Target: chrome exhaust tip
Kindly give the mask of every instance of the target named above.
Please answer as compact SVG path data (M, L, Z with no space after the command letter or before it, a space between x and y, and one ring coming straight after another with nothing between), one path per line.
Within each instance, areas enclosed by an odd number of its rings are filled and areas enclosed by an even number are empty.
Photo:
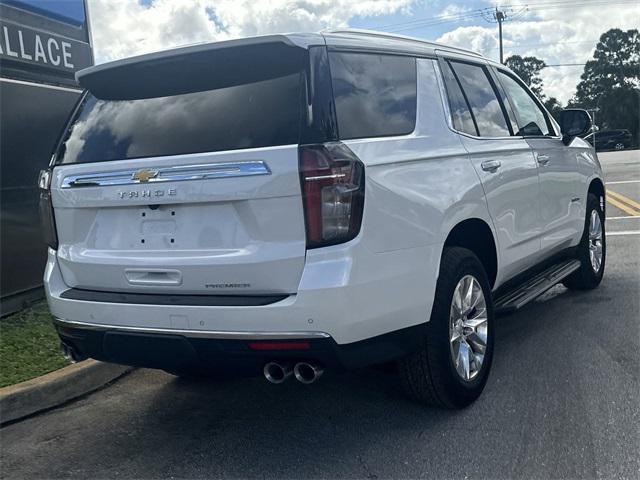
M287 380L292 374L292 370L290 366L285 364L281 364L277 362L270 362L265 365L263 369L263 373L266 379L271 383L276 384L280 384Z
M324 370L320 367L311 363L305 362L300 362L295 365L294 370L294 374L296 379L300 382L304 384L310 384L314 382L323 374Z

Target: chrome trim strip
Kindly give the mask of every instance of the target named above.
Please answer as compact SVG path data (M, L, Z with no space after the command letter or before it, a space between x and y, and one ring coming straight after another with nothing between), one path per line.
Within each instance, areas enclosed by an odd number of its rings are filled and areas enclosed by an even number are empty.
M120 326L112 325L96 324L66 320L57 317L53 317L53 323L59 326L78 329L100 331L116 331L133 333L166 334L179 335L191 338L229 339L244 340L261 340L294 339L316 339L331 338L329 334L323 332L309 331L267 332L212 331L206 330L192 330L160 328Z
M264 161L242 161L240 162L230 162L157 168L145 168L122 170L109 172L72 175L64 177L60 189L83 187L146 184L180 181L199 180L260 175L268 175L272 173ZM143 180L135 179L143 172Z

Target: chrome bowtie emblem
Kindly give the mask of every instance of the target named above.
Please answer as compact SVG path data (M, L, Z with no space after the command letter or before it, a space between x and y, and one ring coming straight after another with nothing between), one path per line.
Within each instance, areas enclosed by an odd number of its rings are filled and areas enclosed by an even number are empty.
M132 180L135 180L144 183L148 182L149 180L157 177L159 172L156 170L142 169L133 173Z

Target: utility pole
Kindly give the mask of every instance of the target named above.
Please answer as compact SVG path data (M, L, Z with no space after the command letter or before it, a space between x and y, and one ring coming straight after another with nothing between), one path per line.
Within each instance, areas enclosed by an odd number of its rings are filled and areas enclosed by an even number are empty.
M494 19L497 21L499 30L499 41L500 59L500 63L504 65L503 50L503 42L502 23L506 18L506 14L500 10L499 11L497 6L494 15Z
M483 11L481 15L486 22L493 23L498 23L499 37L500 63L504 65L503 29L503 23L509 20L513 20L523 15L527 12L528 7L524 6L518 10L508 6L502 7L496 6L494 11L492 7L489 7Z

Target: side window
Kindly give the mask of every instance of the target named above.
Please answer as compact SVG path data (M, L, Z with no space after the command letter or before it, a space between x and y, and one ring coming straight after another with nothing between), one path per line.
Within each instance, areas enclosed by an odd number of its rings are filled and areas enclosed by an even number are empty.
M443 77L446 88L454 128L458 131L473 135L478 135L469 107L457 80L448 62L444 62L442 70Z
M462 88L470 107L480 136L487 137L503 137L511 135L503 110L486 70L483 66L451 61L451 65Z
M522 136L540 136L553 134L549 127L545 114L526 89L521 86L513 77L498 69L498 76L500 81L504 88L512 106L515 111L518 124L518 130L515 135Z
M416 119L416 61L413 57L359 53L329 52L329 57L339 134L341 139L348 139L409 134L414 131Z
M516 116L502 84L498 81L494 83L498 96L505 110L507 117L513 135L517 135L519 128ZM494 80L498 78L492 75L492 77Z

